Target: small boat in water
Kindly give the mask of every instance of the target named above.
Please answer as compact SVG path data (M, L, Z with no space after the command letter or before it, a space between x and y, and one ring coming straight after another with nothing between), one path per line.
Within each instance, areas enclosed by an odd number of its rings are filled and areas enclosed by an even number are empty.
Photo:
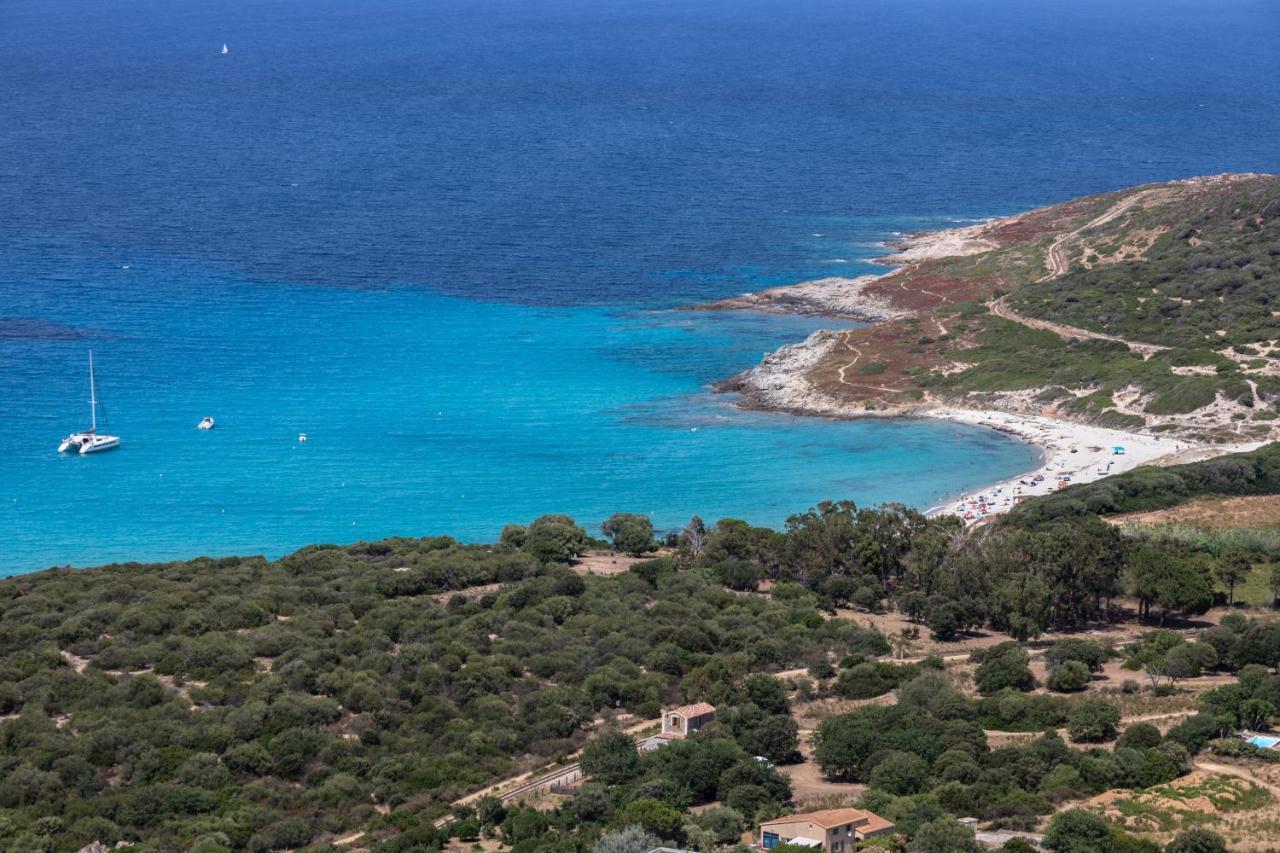
M79 453L82 455L109 450L118 447L120 443L120 439L116 436L96 434L90 437L88 441L80 446Z
M120 437L107 434L98 434L97 429L97 411L100 404L96 396L96 386L92 350L89 354L89 372L91 396L91 426L89 430L70 434L59 444L58 452L77 452L82 455L113 449L120 445ZM106 423L105 406L103 412L104 426Z
M306 433L300 433L298 436L298 441L301 443L306 443L308 439Z
M211 430L214 426L215 422L213 418L209 416L205 416L198 424L198 429L205 431Z

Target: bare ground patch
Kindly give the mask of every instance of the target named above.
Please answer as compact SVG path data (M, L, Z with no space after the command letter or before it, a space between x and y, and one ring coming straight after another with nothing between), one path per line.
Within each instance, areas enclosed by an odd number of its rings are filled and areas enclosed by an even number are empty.
M1199 498L1169 509L1113 516L1105 519L1114 524L1153 525L1175 523L1215 530L1220 530L1243 527L1256 527L1280 524L1280 496L1274 495L1224 498Z

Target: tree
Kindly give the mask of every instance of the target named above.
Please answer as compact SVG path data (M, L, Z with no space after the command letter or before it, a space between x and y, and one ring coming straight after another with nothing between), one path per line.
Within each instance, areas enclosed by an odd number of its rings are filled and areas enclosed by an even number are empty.
M910 622L919 623L924 619L928 610L928 597L921 591L912 591L900 597L898 603L900 609Z
M681 545L689 551L693 558L698 558L705 547L708 539L708 532L701 518L695 515L683 529L681 535Z
M638 825L662 838L671 838L676 836L682 826L683 820L681 812L669 804L655 798L641 798L628 803L620 812L617 819L620 823L628 825Z
M1215 832L1201 827L1195 827L1180 832L1169 844L1165 849L1166 853L1226 853L1228 848L1223 838Z
M499 544L517 549L522 549L525 545L527 541L527 528L522 525L512 524L508 524L502 528L499 539Z
M874 707L864 707L851 713L829 718L820 723L812 738L815 749L815 757L824 776L834 781L848 782L859 781L862 765L873 752L881 747L880 723L884 710Z
M1144 547L1136 550L1131 559L1129 574L1131 591L1139 601L1139 618L1149 619L1152 605L1160 608L1160 622L1162 625L1169 613L1197 614L1205 612L1212 604L1213 595L1212 572L1204 560L1183 558L1152 547Z
M1067 727L1072 740L1079 742L1099 742L1108 740L1115 736L1121 717L1119 710L1113 705L1101 699L1087 699L1079 704L1068 714Z
M1114 846L1110 832L1105 821L1097 815L1082 809L1072 809L1057 814L1050 822L1043 841L1044 848L1055 853L1112 853Z
M1028 666L1029 655L1016 642L1003 642L985 651L975 674L975 682L980 694L989 695L1008 688L1021 691L1027 691L1035 688L1035 680Z
M1068 660L1050 670L1047 680L1047 685L1049 689L1059 692L1073 692L1085 689L1089 684L1091 677L1088 667L1083 663L1077 660Z
M967 626L964 616L964 611L960 604L953 601L941 601L930 606L926 618L926 623L930 629L933 638L940 641L947 642L954 640L960 631Z
M976 841L973 830L951 817L942 817L924 824L917 830L908 848L913 853L981 853L986 849Z
M610 539L615 550L637 557L656 548L653 539L653 525L649 518L643 515L627 513L615 513L601 525L602 533Z
M738 591L755 591L764 575L763 569L757 564L749 561L741 560L729 560L718 563L713 567L713 571L719 581L730 589Z
M757 786L765 791L769 800L778 804L791 798L792 790L790 778L771 767L765 765L752 758L744 758L725 770L720 776L717 782L717 791L721 800L728 801L730 793L736 788L743 786ZM748 810L738 809L745 814L752 813Z
M869 776L869 783L872 788L877 788L898 796L903 796L920 793L927 784L929 775L929 766L923 759L912 753L897 751L890 751L873 767Z
M542 562L568 563L584 551L587 543L586 533L568 515L545 515L536 519L528 528L526 538L526 547L531 554Z
M661 844L660 839L640 825L632 825L605 834L594 844L593 853L644 853L657 847Z
M1214 567L1214 573L1219 582L1228 589L1228 604L1234 604L1234 590L1237 585L1246 578L1252 568L1252 563L1247 552L1239 548L1230 548L1219 556Z
M1052 668L1071 660L1083 663L1091 673L1101 671L1107 659L1107 651L1095 639L1065 638L1055 642L1045 654L1046 665Z
M1156 746L1161 742L1162 737L1158 729L1150 723L1139 722L1127 727L1117 740L1115 746L1116 750L1125 748L1140 749L1148 749Z
M727 845L736 842L746 828L746 822L742 814L733 809L725 807L713 807L692 818L694 823L711 834L714 843Z
M588 742L583 750L580 762L584 774L610 785L623 784L635 778L640 773L640 762L634 740L625 734L616 731L607 733Z
M744 685L748 701L758 707L766 714L786 714L789 710L789 703L786 688L782 682L773 676L763 673L757 673L747 677Z
M1275 716L1276 708L1272 703L1262 699L1250 698L1241 703L1239 716L1243 725L1250 729L1262 729L1266 728L1271 717Z
M1010 577L996 588L991 600L991 623L994 628L1005 631L1017 640L1024 641L1037 637L1048 627L1052 608L1052 594L1047 585L1036 575L1026 572L1019 572Z
M744 748L754 755L761 755L774 762L781 763L793 760L797 754L798 744L798 725L792 717L778 714L766 717L762 722L745 732L739 739Z
M723 803L729 807L745 815L754 816L763 807L774 801L767 790L761 786L752 784L743 784L730 789L726 795L721 798Z

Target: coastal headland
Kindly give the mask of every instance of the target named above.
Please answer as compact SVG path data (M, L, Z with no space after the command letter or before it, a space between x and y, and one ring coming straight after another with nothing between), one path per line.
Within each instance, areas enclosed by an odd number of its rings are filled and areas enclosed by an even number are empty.
M719 384L719 390L738 392L745 407L830 417L929 417L980 424L1012 434L1043 449L1040 469L938 506L974 520L1009 509L1019 498L1148 464L1173 464L1254 447L1275 438L1280 385L1280 262L1273 248L1280 242L1280 176L1224 173L1094 195L952 230L904 235L879 262L895 267L885 275L822 279L721 300L694 310L747 310L800 313L868 322L867 328L821 331L767 355L760 364Z

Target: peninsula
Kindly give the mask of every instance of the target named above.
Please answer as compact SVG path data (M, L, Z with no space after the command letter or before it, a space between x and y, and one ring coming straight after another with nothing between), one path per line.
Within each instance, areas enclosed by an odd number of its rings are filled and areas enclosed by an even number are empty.
M820 332L768 355L759 365L720 384L722 390L739 392L746 407L837 417L892 416L936 417L987 425L1019 436L1045 449L1041 481L1022 476L946 506L973 518L1009 508L1018 498L1150 463L1167 464L1254 447L1275 437L1280 384L1280 176L1257 174L1228 174L1149 185L1074 200L954 230L905 236L881 262L897 267L886 275L824 279L718 301L700 309L739 309L805 313L871 322L864 328Z

